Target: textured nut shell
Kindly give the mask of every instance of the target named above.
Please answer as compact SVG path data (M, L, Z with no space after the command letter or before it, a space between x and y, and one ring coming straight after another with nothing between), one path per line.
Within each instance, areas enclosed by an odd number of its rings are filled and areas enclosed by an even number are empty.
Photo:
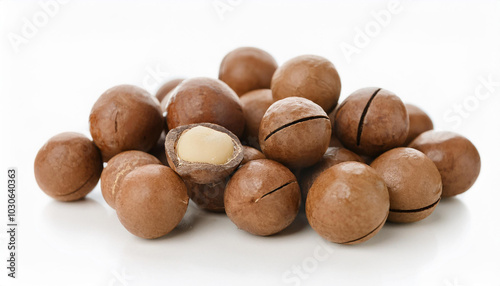
M382 178L371 168L363 163L355 162L344 162L331 167L323 172L314 182L309 192L306 203L306 215L311 226L316 232L329 241L345 244L355 244L368 240L378 232L385 222L389 211L389 196L387 188Z
M237 227L255 235L267 236L277 233L284 229L292 223L298 213L300 204L300 190L294 174L284 166L274 161L265 159L251 161L244 165L233 175L226 188L224 200L227 215Z
M251 147L245 146L243 146L243 159L240 164L241 165L242 165L250 161L255 160L262 159L266 159L265 155L263 153L256 149Z
M271 91L270 89L261 89L248 92L239 98L241 102L245 119L245 128L243 137L243 141L247 144L255 148L260 149L259 140L259 129L261 121L265 113L270 106L273 102Z
M468 190L475 182L480 173L481 165L480 155L473 143L466 138L456 133L443 131L435 131L431 130L425 132L420 135L411 143L409 147L417 149L427 155L434 163L438 169L441 175L443 186L442 197L451 197L462 193Z
M213 212L224 212L224 193L225 189L230 177L228 176L222 180L214 183L204 184L198 184L187 181L185 181L189 196L192 201L201 209Z
M442 185L440 173L433 162L423 153L412 148L396 148L384 153L373 161L371 165L384 180L389 190L390 204L390 211L388 220L394 222L407 223L422 220L431 214L437 205L440 199L442 191Z
M187 193L186 187L180 177L168 167L156 164L139 167L127 175L123 180L120 191L116 199L116 209L119 220L130 233L143 238L151 239L160 237L168 233L175 228L186 212L189 200Z
M216 124L206 123L200 123L181 126L174 129L170 130L166 137L165 144L165 148L169 166L175 170L183 179L183 180L198 184L205 184L214 183L222 180L233 172L239 165L243 159L243 148L239 140L235 135L225 128ZM233 156L226 164L219 165L204 163L196 163L185 161L179 158L176 151L177 141L183 132L197 126L203 126L225 133L230 136L234 144L234 149Z
M48 195L56 200L65 201L72 201L80 199L86 196L96 185L99 180L103 166L100 152L93 142L83 135L78 133L66 132L57 135L49 139L41 148L38 152L34 162L34 172L37 183L42 190Z
M138 150L147 152L154 146L163 130L163 119L159 104L148 92L138 87L127 85L120 85L109 89L97 100L92 109L89 117L90 127L90 131L95 143L101 151L103 159L106 162L115 155L124 151L131 150Z
M272 104L266 112L262 120L259 132L259 140L261 148L266 157L284 164L291 168L297 168L308 167L319 161L328 147L331 135L331 127L329 118L320 106L307 99L298 97L288 97Z
M155 96L158 100L160 103L165 98L167 94L171 91L185 79L181 78L177 78L168 81L161 86L158 90Z
M403 145L409 130L409 118L405 106L398 96L387 90L380 89L369 105L371 96L380 88L371 87L358 90L351 94L339 107L335 117L335 123L334 130L337 137L345 147L361 155L376 156L386 151ZM359 146L357 141L358 135L358 130L362 116L369 103L362 125L362 129Z
M405 104L408 113L409 119L409 130L407 138L404 144L406 146L410 144L417 136L426 131L434 129L433 123L431 119L423 110L416 106L411 104Z
M340 95L341 87L341 81L335 66L329 61L323 57L312 55L302 55L289 60L277 69L273 77L271 86L273 98L276 101L288 97L303 97L311 100L322 107L325 112L329 112L336 107Z
M337 164L344 162L351 161L364 162L361 157L345 148L329 147L323 156L321 160L312 166L308 167L301 170L300 185L301 190L302 194L302 198L305 202L308 192L313 183L320 174L327 169Z
M251 90L270 88L271 84L271 80L274 73L278 66L274 58L268 53L260 49L252 47L242 47L234 50L227 54L222 60L219 71L219 79L227 84L240 96Z
M243 133L245 122L240 101L238 97L233 90L222 81L214 79L199 77L185 80L175 88L172 92L166 109L167 113L166 117L168 128L173 129L183 125L207 122L220 125L228 129L240 138Z
M111 158L101 174L101 188L103 197L110 207L115 208L115 204L116 194L119 192L121 184L126 175L138 167L150 164L161 164L161 162L154 156L144 152L135 150L123 152Z

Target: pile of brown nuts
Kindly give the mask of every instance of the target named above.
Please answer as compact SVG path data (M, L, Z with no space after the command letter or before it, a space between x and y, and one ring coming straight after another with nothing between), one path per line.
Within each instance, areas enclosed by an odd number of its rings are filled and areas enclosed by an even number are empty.
M154 97L138 86L120 85L105 91L93 106L89 119L92 141L80 134L67 132L52 137L37 153L34 168L37 183L46 194L60 201L82 200L101 181L102 195L127 230L136 236L152 239L165 235L175 228L184 216L190 199L200 208L212 212L224 212L237 227L255 235L267 236L280 232L294 222L303 201L307 218L314 230L328 241L344 244L355 244L371 239L387 221L401 223L416 222L429 216L442 199L466 192L475 183L480 171L480 156L474 145L467 139L455 133L433 130L433 123L427 114L416 106L405 104L394 92L378 87L360 88L338 105L341 88L340 77L334 65L323 57L308 55L296 57L279 66L270 54L258 48L243 47L232 51L224 57L220 66L219 79L205 78L176 79L165 83Z

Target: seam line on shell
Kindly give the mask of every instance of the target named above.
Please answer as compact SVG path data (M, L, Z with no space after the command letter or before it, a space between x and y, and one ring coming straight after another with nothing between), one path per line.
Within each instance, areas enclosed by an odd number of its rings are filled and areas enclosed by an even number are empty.
M408 210L390 209L390 212L405 213L414 213L423 211L431 208L438 204L441 198L440 197L437 201L425 207L417 209Z
M283 185L263 195L259 198L255 200L255 203L267 196L279 190L284 188L289 185L293 183L296 183L296 181L291 181L287 183L286 183Z
M69 193L63 195L57 196L60 197L65 197L73 194L77 192L83 188L94 176L94 174L91 174L89 178L79 187L75 190Z
M375 97L381 89L382 88L379 88L373 93L366 105L361 116L358 126L357 139L357 146L360 146L361 137L364 124L364 120L371 104Z
M386 222L388 215L389 214L387 214L380 224L375 227L375 228L365 235L356 239L344 242L339 243L342 244L346 244L354 242L362 239L365 238L370 235L378 229Z
M267 135L264 140L265 141L271 137L273 135L283 129L293 125L299 123L311 120L320 119L325 119L329 120L329 118L328 116L318 115L320 116L315 116L307 117L297 120L293 121L282 126L276 129Z

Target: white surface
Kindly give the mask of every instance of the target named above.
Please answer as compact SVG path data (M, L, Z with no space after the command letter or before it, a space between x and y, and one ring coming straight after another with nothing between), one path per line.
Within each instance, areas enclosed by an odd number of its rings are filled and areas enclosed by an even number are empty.
M239 1L214 1L220 5L234 5L219 18L211 0L195 2L115 1L72 1L59 7L42 27L15 51L8 38L14 33L20 35L26 19L42 18L40 2L3 0L0 4L0 63L1 169L0 222L6 220L6 168L16 165L19 175L19 230L18 279L6 278L6 268L0 267L0 285L355 285L500 285L500 276L494 272L500 270L500 218L498 176L500 129L500 86L493 87L489 96L481 85L481 77L500 81L500 1L445 1L401 2L402 11L392 15L390 22L348 61L341 51L341 43L353 44L356 28L363 29L374 19L372 13L386 8L389 2ZM103 200L99 186L83 202L59 203L44 195L35 183L32 164L37 151L48 138L62 131L77 131L88 135L88 114L93 103L105 89L121 83L136 84L154 92L162 81L174 76L217 76L220 60L231 49L247 45L260 47L272 53L280 64L293 56L309 53L325 56L337 66L342 80L342 99L360 87L381 86L422 107L431 115L437 128L459 132L472 140L482 155L482 173L472 189L456 198L443 201L429 219L409 225L387 225L372 240L357 246L342 246L324 242L308 225L303 213L284 233L270 237L256 237L239 230L225 216L202 212L192 204L179 228L165 238L149 241L134 237L121 226L114 212ZM289 281L294 265L301 266L304 275L293 282ZM6 259L6 233L1 231L0 260ZM469 111L459 116L451 113L455 105L462 106L465 100ZM158 68L162 72L156 82L150 71Z

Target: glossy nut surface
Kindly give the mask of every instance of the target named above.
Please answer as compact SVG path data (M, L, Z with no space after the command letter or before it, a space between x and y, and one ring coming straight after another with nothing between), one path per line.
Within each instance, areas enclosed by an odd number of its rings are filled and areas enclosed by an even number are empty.
M423 110L416 106L411 104L405 104L408 113L410 126L408 135L406 140L404 144L406 146L410 144L417 136L426 131L434 129L433 123L431 119Z

